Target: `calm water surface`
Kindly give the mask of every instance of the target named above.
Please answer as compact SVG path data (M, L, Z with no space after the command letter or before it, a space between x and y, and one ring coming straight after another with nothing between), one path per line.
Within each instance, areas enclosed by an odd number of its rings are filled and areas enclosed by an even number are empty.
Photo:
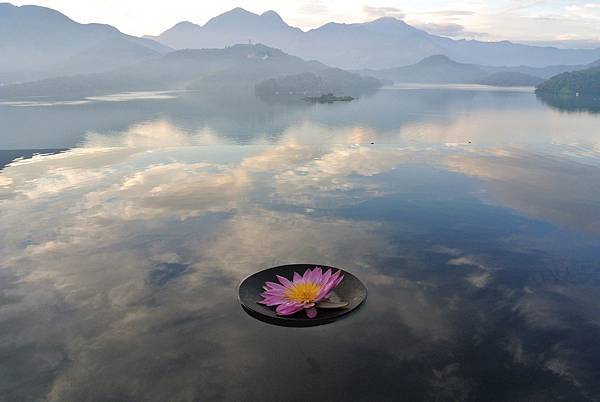
M11 163L0 172L0 401L191 401L426 400L595 401L600 395L600 116L585 112L565 113L539 102L532 93L453 89L389 89L348 104L320 105L289 104L269 105L249 98L207 99L196 93L146 94L144 100L127 95L68 104L51 101L0 105L0 149L45 149L44 154ZM369 288L368 303L345 320L321 327L294 329L271 326L248 317L239 306L236 291L240 279L267 266L306 262L340 266L357 274ZM5 160L19 156L19 151L3 152Z

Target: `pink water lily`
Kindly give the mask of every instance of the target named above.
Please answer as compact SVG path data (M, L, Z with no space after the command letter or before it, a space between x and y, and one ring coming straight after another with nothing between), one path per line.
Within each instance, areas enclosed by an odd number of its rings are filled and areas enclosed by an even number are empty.
M340 270L334 273L329 269L323 273L322 267L316 267L313 269L307 269L302 276L295 271L291 281L284 277L276 275L279 283L271 282L266 282L263 288L265 291L260 295L264 298L259 303L269 306L276 306L276 313L279 315L291 315L303 309L309 318L313 318L317 316L316 304L328 298L333 290L344 280Z

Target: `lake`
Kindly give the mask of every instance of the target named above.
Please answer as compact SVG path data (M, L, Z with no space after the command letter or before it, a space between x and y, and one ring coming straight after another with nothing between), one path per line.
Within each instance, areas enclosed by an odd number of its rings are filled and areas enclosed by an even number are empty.
M583 110L564 111L539 101L529 89L510 91L479 87L407 87L386 89L347 104L265 103L250 96L209 97L193 92L136 93L84 99L35 99L0 101L1 139L0 212L0 400L99 401L151 400L156 401L406 400L591 401L600 399L600 115ZM312 328L282 328L254 320L242 310L237 299L237 286L244 277L263 268L290 263L312 263L341 267L357 275L369 289L367 304L341 321Z

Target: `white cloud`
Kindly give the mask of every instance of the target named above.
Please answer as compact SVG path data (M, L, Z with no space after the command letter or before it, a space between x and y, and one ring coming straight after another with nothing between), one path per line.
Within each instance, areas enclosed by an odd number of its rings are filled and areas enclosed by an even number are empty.
M298 6L297 11L300 14L314 15L315 14L321 14L329 12L329 7L319 0L314 0L303 3Z
M363 9L366 16L370 18L393 17L399 19L403 19L405 15L403 11L395 7L383 7L371 6L365 5Z

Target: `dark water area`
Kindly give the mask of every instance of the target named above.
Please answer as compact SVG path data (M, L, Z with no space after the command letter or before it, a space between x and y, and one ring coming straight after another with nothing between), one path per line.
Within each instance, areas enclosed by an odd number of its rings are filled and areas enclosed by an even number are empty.
M40 148L71 148L65 151L16 161L0 171L0 400L99 401L274 401L339 400L592 401L600 399L600 139L600 116L592 113L565 113L542 104L531 92L485 91L478 89L392 89L342 105L272 105L248 102L218 104L186 94L171 98L49 106L0 106L13 135L2 138L4 148L33 148L27 133L38 133ZM309 262L345 268L362 280L370 292L367 304L337 323L311 328L282 328L256 321L242 310L237 299L237 284L249 274L271 266Z
M25 159L33 157L35 155L44 155L57 153L66 150L64 149L17 149L13 150L0 150L0 170L13 161L21 158Z

